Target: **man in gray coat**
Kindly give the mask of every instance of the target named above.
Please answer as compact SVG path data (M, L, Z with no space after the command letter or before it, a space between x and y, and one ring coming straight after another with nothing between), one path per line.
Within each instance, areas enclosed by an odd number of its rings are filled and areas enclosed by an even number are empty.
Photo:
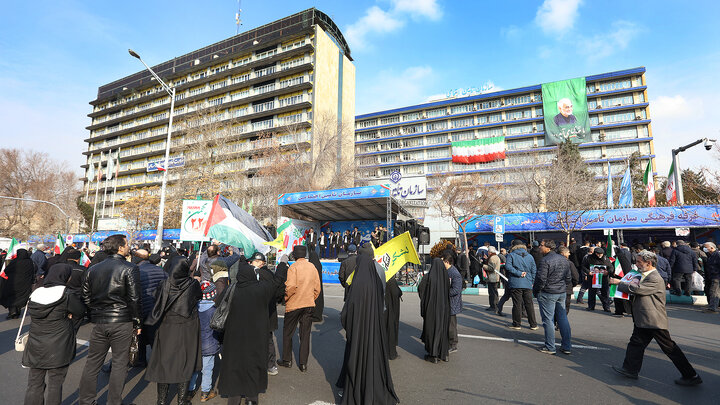
M701 384L702 380L691 365L682 351L671 338L668 329L668 320L665 307L666 299L664 281L655 269L657 258L654 253L644 250L636 255L636 264L642 276L627 283L611 278L609 284L617 284L619 291L631 294L632 310L634 325L633 333L628 344L625 359L622 367L612 366L616 372L628 378L637 379L641 368L645 349L652 339L656 340L662 350L671 360L681 373L682 377L675 380L676 384L688 386Z

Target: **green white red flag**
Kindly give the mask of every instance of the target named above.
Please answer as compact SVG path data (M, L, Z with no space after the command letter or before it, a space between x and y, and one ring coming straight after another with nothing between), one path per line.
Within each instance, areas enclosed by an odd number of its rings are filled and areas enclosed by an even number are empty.
M652 173L652 160L649 160L644 175L643 179L643 183L646 189L649 206L653 207L656 206L655 191L654 179Z
M675 205L677 202L676 186L675 175L675 167L673 162L670 169L667 179L666 194L666 201L671 205Z
M21 244L14 238L12 238L10 245L7 250L7 255L5 260L3 261L0 272L0 277L7 280L8 278L4 271L5 267L5 263L10 260L17 258L17 250L21 248Z
M616 276L623 277L624 273L616 256L612 240L611 235L608 235L607 248L607 253L608 257L612 264L614 268L614 273ZM626 294L621 292L617 292L617 285L611 285L609 291L609 297L616 297L617 294ZM622 298L624 297L617 297L618 298ZM625 299L630 299L629 298L624 298Z
M468 164L489 162L497 160L501 160L505 158L506 145L504 136L491 137L474 140L459 141L451 143L452 151L452 162L457 163L463 163Z
M82 253L81 251L81 256L79 262L79 264L85 267L89 267L91 261L90 260L87 256L84 251Z
M58 255L62 253L64 251L65 247L64 239L60 233L57 234L55 245L54 248L54 254Z

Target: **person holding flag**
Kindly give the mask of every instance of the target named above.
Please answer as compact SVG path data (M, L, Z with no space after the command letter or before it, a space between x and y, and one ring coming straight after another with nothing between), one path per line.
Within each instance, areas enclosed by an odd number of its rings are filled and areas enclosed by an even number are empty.
M604 312L610 312L609 299L608 295L609 291L608 277L611 273L612 265L605 255L604 249L600 247L595 247L592 254L587 255L583 260L581 266L583 273L587 275L590 287L588 291L588 311L594 311L596 303L596 297L599 293Z
M15 258L11 260L3 272L5 279L2 284L2 293L0 296L0 304L8 309L7 319L15 319L19 318L21 308L26 304L31 293L33 284L35 280L36 267L26 249L18 249Z
M611 238L609 236L608 246L608 250L614 253L610 260L612 262L614 270L612 278L621 279L632 271L632 255L626 243L622 241L619 246L613 247ZM618 298L615 293L616 289L610 286L610 295L613 299L615 311L613 315L616 317L631 316L631 307L629 301L626 299Z

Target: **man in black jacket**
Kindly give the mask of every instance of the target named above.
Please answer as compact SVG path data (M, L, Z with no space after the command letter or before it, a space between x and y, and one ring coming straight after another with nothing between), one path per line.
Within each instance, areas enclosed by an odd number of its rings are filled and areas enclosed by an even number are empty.
M555 252L555 242L551 240L543 240L540 244L540 250L544 256L540 261L533 289L534 294L537 298L545 334L545 344L537 349L542 353L554 355L556 353L554 320L556 320L561 334L562 340L560 352L564 354L570 354L571 346L571 330L565 308L566 291L567 285L571 283L570 261Z
M112 348L113 367L108 381L108 405L120 405L128 369L129 351L132 333L141 333L141 299L139 267L125 260L131 250L125 236L121 234L108 236L103 243L103 248L109 257L89 269L82 286L82 301L91 309L91 322L95 324L91 333L86 363L80 382L79 405L90 405L95 403L97 388L97 377L109 348Z
M134 256L141 260L138 263L140 279L141 293L141 308L142 312L141 319L144 322L152 310L155 304L156 290L169 275L163 269L157 265L160 261L160 255L151 255L145 249L140 249L134 252ZM146 346L154 343L155 326L146 326L139 336L138 343L139 348L138 355L138 362L131 365L134 367L144 367L147 365L146 354Z
M609 289L608 276L612 274L612 265L605 255L604 249L600 247L595 247L592 254L587 255L582 261L581 272L586 275L589 288L588 297L588 311L592 311L595 309L596 297L599 293L601 303L605 312L610 312ZM601 287L593 287L593 275L597 273L601 274Z
M692 250L683 240L677 240L677 247L673 249L668 260L671 267L672 271L673 294L680 295L683 280L684 282L684 295L689 296L691 295L692 278L693 272L699 269L698 259L696 254Z

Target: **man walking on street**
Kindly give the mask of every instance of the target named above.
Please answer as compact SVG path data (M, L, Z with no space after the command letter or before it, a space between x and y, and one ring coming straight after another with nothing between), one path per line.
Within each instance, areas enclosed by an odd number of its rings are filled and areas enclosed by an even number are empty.
M583 274L587 277L587 282L589 287L588 298L588 311L593 311L595 308L597 295L599 295L604 312L610 312L609 288L608 279L613 267L605 255L604 249L600 247L595 247L592 254L588 254L582 261L581 270ZM600 273L600 287L593 287L593 274Z
M681 350L671 338L668 329L668 320L665 306L666 300L664 282L655 269L657 260L655 254L647 251L640 251L636 258L636 264L642 276L634 279L629 283L621 282L617 279L611 279L609 283L618 285L618 290L627 293L631 294L632 310L634 326L633 332L627 347L626 355L622 367L612 366L616 372L631 379L637 379L641 368L645 349L652 339L656 340L662 350L671 360L681 373L682 377L675 380L676 384L690 386L701 384L702 380L687 359Z
M513 306L512 309L512 324L508 325L512 329L519 330L521 324L523 307L527 316L531 331L538 329L536 321L532 297L532 289L537 271L534 259L527 251L526 245L517 239L512 242L512 246L505 265L505 269L508 277L508 286L511 290Z
M488 296L489 300L489 307L485 310L497 312L498 306L498 283L500 280L500 272L501 262L497 255L497 251L493 246L489 246L487 250L488 252L488 263L485 267L487 275Z
M445 252L442 257L443 263L448 273L450 280L449 296L450 304L449 344L449 353L457 352L458 337L457 326L457 314L462 312L462 278L459 271L454 265L454 256L449 252Z
M691 295L692 278L693 272L698 270L699 266L697 256L687 244L685 241L677 240L677 248L673 249L670 255L669 261L672 271L672 277L673 289L671 293L678 295L684 290L684 295L689 296ZM684 289L682 283L684 280Z
M708 286L708 307L703 310L703 312L710 313L717 313L720 293L720 253L717 249L717 246L712 242L705 242L704 247L707 257L705 265L705 281Z
M545 334L545 344L538 349L542 353L554 355L556 353L554 320L556 319L562 339L560 352L564 354L570 354L571 346L571 330L565 310L566 286L571 282L570 265L569 261L555 252L555 242L551 240L543 240L540 245L540 249L543 255L538 270L533 289L538 301Z
M124 235L116 234L104 239L103 248L109 258L89 268L82 286L82 300L90 310L91 320L94 325L89 341L89 347L87 357L79 388L79 405L95 405L97 389L97 377L109 349L112 348L113 365L108 384L108 405L120 405L128 369L129 351L132 333L141 334L141 292L139 267L125 260L131 250Z

